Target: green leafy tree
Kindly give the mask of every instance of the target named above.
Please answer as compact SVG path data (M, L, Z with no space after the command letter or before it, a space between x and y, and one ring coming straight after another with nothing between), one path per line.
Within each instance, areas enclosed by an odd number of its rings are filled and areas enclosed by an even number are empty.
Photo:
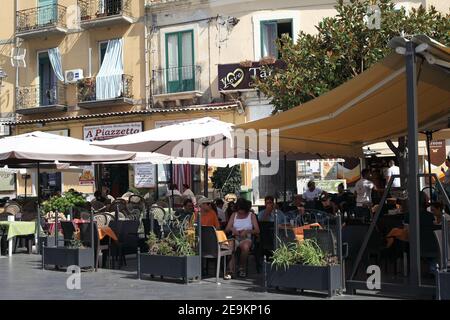
M450 13L442 14L432 7L427 10L421 6L408 12L403 9L395 10L393 0L351 0L347 2L340 0L336 4L337 16L324 18L316 27L318 32L314 36L300 31L298 39L295 44L286 34L279 40L278 45L282 60L286 63L286 68L274 70L271 76L264 80L257 80L256 85L259 90L271 99L275 108L274 112L283 111L302 104L319 96L335 88L364 71L391 52L387 45L394 36L424 34L446 45L450 45ZM381 10L381 29L369 29L366 23L367 7L376 4Z
M85 198L81 194L74 192L67 192L62 196L54 196L47 200L42 203L42 210L44 214L45 214L51 211L56 212L60 212L64 213L68 212L72 208L82 205L86 202Z
M239 192L241 187L241 172L240 167L241 166L237 165L232 167L218 168L214 172L211 178L214 188L220 190L223 195L231 193L235 194Z

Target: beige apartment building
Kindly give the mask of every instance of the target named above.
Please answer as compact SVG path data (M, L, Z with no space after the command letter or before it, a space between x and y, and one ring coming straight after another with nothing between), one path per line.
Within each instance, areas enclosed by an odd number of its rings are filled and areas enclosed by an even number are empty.
M113 138L116 132L138 132L184 120L208 116L235 123L250 121L268 116L272 111L271 102L251 86L253 77L266 77L259 66L261 58L278 55L274 40L286 32L295 40L299 31L314 33L316 25L323 17L335 15L334 0L209 0L159 0L8 0L3 2L0 14L0 66L7 75L3 80L0 95L1 134L6 135L41 130L87 140ZM71 188L90 193L96 188L94 181L83 180L93 168L85 168L85 173L71 172L58 173L50 169L46 172L44 189L63 192ZM97 184L106 185L118 195L134 185L134 167L130 165L96 167ZM271 192L278 182L274 180L260 179L258 166L244 165L243 184L264 193ZM29 169L30 176L18 174L16 181L0 186L0 193L12 192L13 185L18 195L35 194L36 173ZM450 6L448 0L398 2L406 7L435 5L439 10L446 11ZM187 182L200 192L201 180L201 168L192 168ZM158 166L155 170L155 187L164 188L166 168ZM22 177L29 179L26 191ZM256 199L266 194L254 193Z

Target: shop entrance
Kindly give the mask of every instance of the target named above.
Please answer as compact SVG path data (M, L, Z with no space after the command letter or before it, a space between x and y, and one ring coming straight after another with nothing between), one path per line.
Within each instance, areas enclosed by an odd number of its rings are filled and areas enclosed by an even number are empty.
M62 193L62 179L61 172L55 172L51 173L44 172L40 173L40 183L41 193L43 198L46 199L50 198L52 196L57 195Z
M108 188L110 192L109 193L115 198L120 197L129 190L128 164L119 164L117 165L104 165L102 172L102 185Z

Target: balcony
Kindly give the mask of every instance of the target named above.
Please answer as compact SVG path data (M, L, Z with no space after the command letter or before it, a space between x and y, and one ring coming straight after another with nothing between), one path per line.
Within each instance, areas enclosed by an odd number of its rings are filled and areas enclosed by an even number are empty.
M131 0L78 0L78 5L81 12L81 19L80 23L82 28L87 29L99 27L107 27L113 25L128 25L134 22L131 15Z
M134 105L132 87L133 80L132 76L123 74L122 79L122 94L119 96L111 99L103 100L97 100L96 93L96 85L94 77L90 78L86 78L79 82L78 83L77 88L78 106L87 109L106 107L124 105Z
M61 84L57 84L45 87L37 86L18 87L17 91L16 112L23 115L31 114L66 111L67 109L65 98L65 85Z
M25 39L28 38L56 35L64 35L67 33L66 18L66 7L57 4L55 5L51 5L22 10L16 12L17 18L16 32L17 36Z
M194 100L202 96L204 94L200 90L200 82L201 70L200 66L187 66L153 70L153 84L152 91L155 103L174 102L178 106L182 106L184 102L190 103Z

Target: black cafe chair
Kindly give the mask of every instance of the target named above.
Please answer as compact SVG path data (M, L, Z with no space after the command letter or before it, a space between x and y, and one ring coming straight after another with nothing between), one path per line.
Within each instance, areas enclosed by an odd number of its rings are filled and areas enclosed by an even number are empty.
M223 247L224 242L219 242L218 239L215 227L211 226L203 226L201 232L202 250L202 258L211 259L217 259L216 270L216 283L219 283L219 279L221 258L224 257L224 264L223 271L224 277L226 274L227 256L232 256L233 252L232 248L227 248Z

